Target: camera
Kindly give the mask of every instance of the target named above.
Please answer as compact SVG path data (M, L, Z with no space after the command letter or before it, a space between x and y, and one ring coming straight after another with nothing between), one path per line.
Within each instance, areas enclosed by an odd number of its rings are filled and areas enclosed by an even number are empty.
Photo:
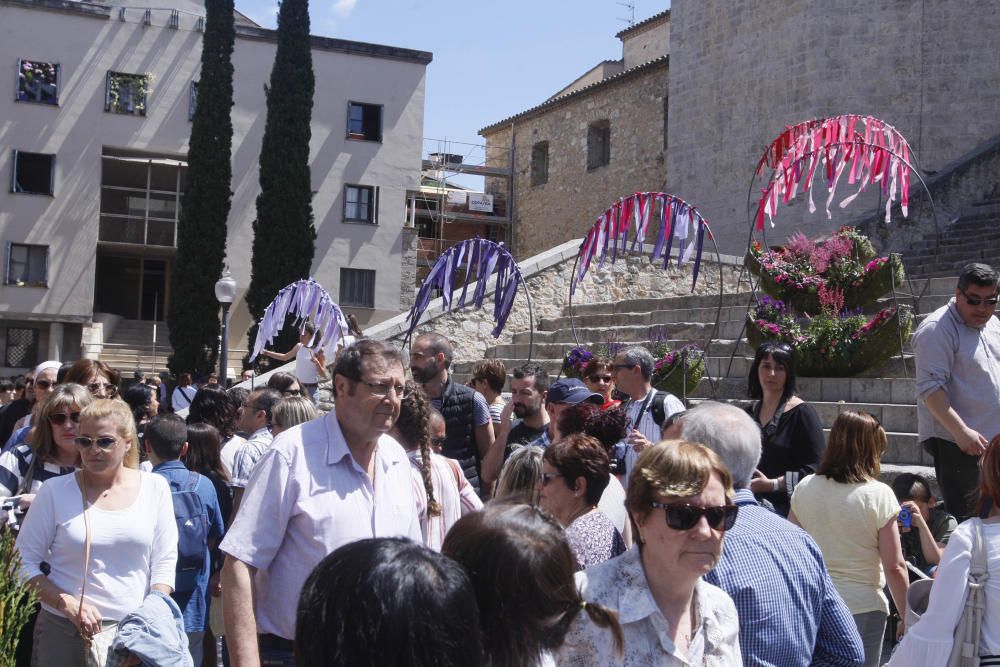
M912 528L912 516L911 512L908 508L904 507L899 510L898 519L901 525L906 528Z

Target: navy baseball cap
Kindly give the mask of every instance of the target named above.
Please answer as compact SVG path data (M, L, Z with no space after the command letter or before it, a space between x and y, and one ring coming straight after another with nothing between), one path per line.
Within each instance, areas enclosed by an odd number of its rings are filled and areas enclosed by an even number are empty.
M563 378L556 381L548 388L546 403L559 403L575 405L585 401L603 406L604 398L601 394L592 392L587 388L581 380L574 378Z

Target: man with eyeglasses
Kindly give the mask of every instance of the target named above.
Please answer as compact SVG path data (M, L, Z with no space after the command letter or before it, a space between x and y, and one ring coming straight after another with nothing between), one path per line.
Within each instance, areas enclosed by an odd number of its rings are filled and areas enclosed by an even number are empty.
M998 273L992 267L981 263L969 263L961 272L954 298L931 314L919 325L911 340L916 362L916 391L918 399L918 431L921 444L933 457L937 478L947 510L961 522L975 514L975 494L979 479L978 461L990 440L1000 431L1000 323L995 316L998 299Z
M734 406L706 401L678 416L670 428L672 437L702 444L717 453L732 475L738 517L731 529L726 532L724 549L716 567L704 577L706 581L725 590L736 605L740 629L740 646L744 665L774 665L784 667L806 667L812 665L858 665L864 661L863 645L854 620L828 574L819 547L808 534L777 514L759 505L749 487L761 453L761 434L753 419L744 411Z
M399 352L376 340L363 339L344 349L333 369L334 409L320 418L282 431L254 467L240 508L220 549L227 554L222 580L227 642L233 667L295 666L293 645L298 597L309 572L327 555L344 544L367 538L401 536L420 542L422 537L408 458L403 448L388 434L397 419L405 389L404 367Z

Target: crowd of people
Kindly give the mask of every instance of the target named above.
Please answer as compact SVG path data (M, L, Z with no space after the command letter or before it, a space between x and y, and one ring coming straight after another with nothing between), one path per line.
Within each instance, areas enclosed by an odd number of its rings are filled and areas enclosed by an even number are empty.
M273 357L301 359L306 375L278 372L250 391L180 376L171 394L137 380L123 390L120 375L99 361L43 362L2 397L0 483L8 529L16 532L24 576L39 594L40 608L22 635L18 664L101 665L107 656L154 665L487 665L498 667L565 665L882 665L884 646L897 644L889 665L947 665L976 543L989 545L989 573L978 645L982 665L1000 665L1000 426L990 425L1000 399L1000 326L994 317L998 276L988 267L969 265L950 303L923 322L915 335L920 431L934 457L942 505L930 480L913 472L879 481L889 436L873 414L843 408L826 436L815 408L796 394L795 350L780 342L760 345L749 373L746 408L707 400L690 405L652 386L653 356L640 345L588 362L581 379L551 378L543 365L528 362L510 370L494 358L476 364L467 385L455 381L451 341L432 331L413 338L407 360L398 348L359 335L339 348L330 366L311 349L308 326L294 350ZM934 576L928 607L909 610L910 582ZM312 400L321 377L331 381L335 407L319 415ZM978 413L991 400L993 415Z

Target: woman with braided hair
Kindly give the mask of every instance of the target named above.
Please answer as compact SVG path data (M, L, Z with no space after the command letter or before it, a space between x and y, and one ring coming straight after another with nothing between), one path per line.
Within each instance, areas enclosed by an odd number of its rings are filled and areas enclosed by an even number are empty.
M432 405L419 385L408 382L406 396L401 400L400 413L391 434L406 450L412 466L414 488L425 546L440 551L445 535L453 524L464 515L483 508L482 502L456 462L433 451L435 444L439 447L445 440L445 423L443 417Z

